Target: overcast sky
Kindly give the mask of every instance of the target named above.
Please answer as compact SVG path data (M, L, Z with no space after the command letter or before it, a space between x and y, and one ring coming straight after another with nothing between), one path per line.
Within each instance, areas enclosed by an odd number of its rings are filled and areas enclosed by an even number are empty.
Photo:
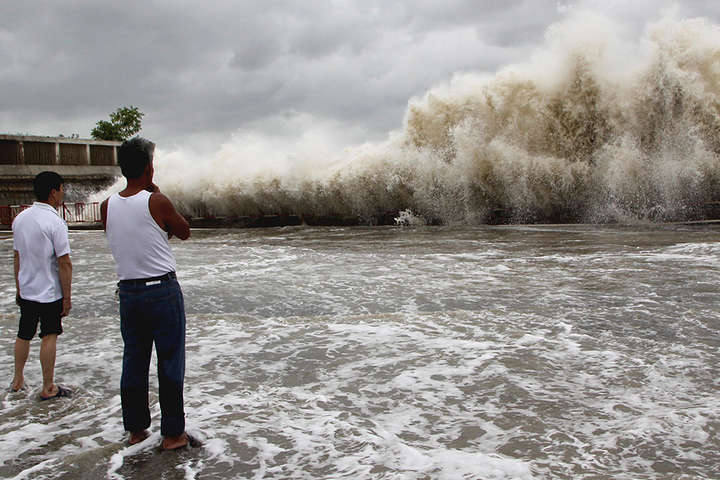
M640 33L648 21L659 18L661 11L674 5L680 17L706 17L720 24L719 0L684 0L678 3L659 0L585 0L581 1L527 0L226 0L60 1L4 0L0 4L0 133L45 135L76 134L87 139L95 123L120 106L135 105L145 113L142 134L168 150L194 144L222 143L238 132L270 136L297 136L294 130L313 122L329 125L349 142L373 141L386 137L388 132L401 127L408 100L462 72L493 72L505 65L527 59L542 42L546 29L574 8L590 8L627 24Z

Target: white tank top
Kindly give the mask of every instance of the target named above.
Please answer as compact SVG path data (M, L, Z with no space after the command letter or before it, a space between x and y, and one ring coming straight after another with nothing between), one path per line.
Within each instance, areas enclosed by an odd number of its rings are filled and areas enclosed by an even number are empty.
M120 280L149 278L159 276L175 271L176 267L175 259L170 247L167 233L161 229L152 216L149 207L150 192L144 190L129 197L122 197L118 194L113 195L108 199L106 229L106 233L111 250L117 265L117 273Z

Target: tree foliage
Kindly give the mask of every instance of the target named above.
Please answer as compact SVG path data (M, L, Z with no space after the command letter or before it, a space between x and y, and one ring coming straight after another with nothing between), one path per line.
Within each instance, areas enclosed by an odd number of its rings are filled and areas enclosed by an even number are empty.
M128 107L122 107L110 114L110 121L102 120L98 121L95 128L90 132L93 138L99 140L123 141L129 138L141 130L141 120L144 115L137 107L131 105Z

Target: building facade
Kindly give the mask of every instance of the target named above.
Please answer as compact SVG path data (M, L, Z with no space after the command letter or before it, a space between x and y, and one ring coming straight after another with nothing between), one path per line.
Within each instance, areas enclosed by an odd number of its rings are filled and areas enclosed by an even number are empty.
M60 174L65 181L66 198L68 202L82 201L90 195L111 185L121 174L117 161L117 148L121 142L58 137L25 136L0 134L0 205L19 205L32 203L34 198L32 183L34 176L45 170L51 170Z

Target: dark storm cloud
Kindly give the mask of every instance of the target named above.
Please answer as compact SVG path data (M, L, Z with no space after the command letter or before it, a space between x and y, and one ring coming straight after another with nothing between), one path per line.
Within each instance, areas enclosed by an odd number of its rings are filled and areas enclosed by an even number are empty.
M0 92L0 131L14 133L20 131L51 135L77 133L87 137L94 124L119 106L133 104L146 113L143 133L167 143L181 143L185 137L206 135L225 136L242 127L262 128L263 120L276 118L292 111L327 119L367 132L376 139L401 124L407 100L461 71L493 71L503 65L525 59L542 40L546 28L562 15L560 10L570 3L551 0L444 0L293 1L277 0L235 2L227 0L188 1L105 2L87 0L63 2L0 2ZM691 1L682 3L686 14L719 13L714 2ZM639 18L652 2L633 9Z

